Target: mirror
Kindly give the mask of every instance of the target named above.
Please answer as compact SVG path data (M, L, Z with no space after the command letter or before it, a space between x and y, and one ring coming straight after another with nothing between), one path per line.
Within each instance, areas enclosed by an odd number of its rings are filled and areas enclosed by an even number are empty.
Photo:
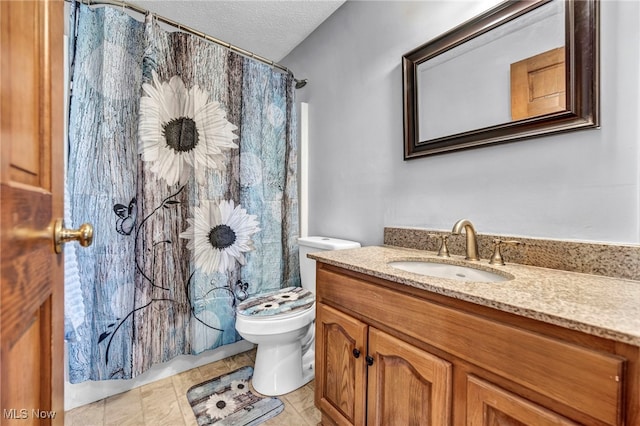
M438 153L524 139L549 134L598 126L599 99L598 68L598 0L521 0L504 2L403 56L404 128L404 160Z

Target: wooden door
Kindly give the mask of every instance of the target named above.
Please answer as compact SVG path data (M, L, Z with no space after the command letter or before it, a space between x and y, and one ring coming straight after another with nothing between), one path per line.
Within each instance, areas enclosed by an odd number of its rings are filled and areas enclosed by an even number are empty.
M416 426L421 425L442 426L451 425L452 377L452 368L450 363L374 328L369 329L369 354L374 360L368 372L368 425L407 425Z
M565 53L565 47L560 47L531 57L515 63L511 64L511 106L512 120L518 120L566 110Z
M48 228L53 217L63 216L63 1L0 1L0 148L1 152L0 177L1 228L0 243L1 282L0 287L0 399L2 423L18 418L21 425L63 424L63 325L63 283L62 256L54 254Z
M366 389L366 364L365 359L367 347L367 325L335 309L319 303L316 312L316 370L315 401L317 406L324 411L339 425L364 425L366 421L365 417Z
M467 426L576 426L579 425L562 416L498 387L475 376L469 376L467 382Z

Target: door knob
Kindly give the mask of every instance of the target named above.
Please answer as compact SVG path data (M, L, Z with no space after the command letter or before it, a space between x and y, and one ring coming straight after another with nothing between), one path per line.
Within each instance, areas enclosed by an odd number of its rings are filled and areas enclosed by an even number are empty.
M35 240L52 240L54 251L58 254L62 252L62 245L67 242L77 240L81 246L86 247L91 246L93 239L93 226L88 223L84 223L77 229L69 229L65 228L63 219L57 219L50 222L46 229L37 230L22 228L14 228L12 235L15 239L32 241Z
M82 224L78 229L69 229L65 228L63 219L56 219L53 224L53 238L54 250L57 254L62 252L62 245L67 242L77 240L81 246L86 247L91 246L93 239L93 227L91 224L87 223Z

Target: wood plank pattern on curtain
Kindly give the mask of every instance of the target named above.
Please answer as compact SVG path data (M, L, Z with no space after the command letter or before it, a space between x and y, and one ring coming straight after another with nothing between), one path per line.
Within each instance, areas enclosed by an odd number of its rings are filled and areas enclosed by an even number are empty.
M69 127L68 188L73 226L89 220L95 227L95 243L90 248L71 252L78 257L79 282L82 292L84 321L66 321L71 381L133 378L153 365L183 354L194 354L240 340L235 330L235 306L246 297L279 288L300 285L297 251L298 221L297 148L292 77L189 34L166 32L150 19L144 24L117 10L74 5L75 29ZM74 306L66 306L67 317L75 315Z

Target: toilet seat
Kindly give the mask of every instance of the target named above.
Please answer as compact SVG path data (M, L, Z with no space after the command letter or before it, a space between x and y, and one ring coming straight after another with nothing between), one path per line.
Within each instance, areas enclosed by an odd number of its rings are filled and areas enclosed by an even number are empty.
M310 291L301 287L288 287L252 297L239 304L236 310L237 315L252 319L256 321L265 320L271 321L276 320L280 320L303 315L315 307L315 295Z
M242 335L266 336L283 335L287 333L295 333L312 324L315 318L315 297L313 293L301 287L289 287L283 289L255 296L244 301L236 309L236 329ZM277 307L267 307L268 304L277 304ZM291 297L282 297L287 295Z

